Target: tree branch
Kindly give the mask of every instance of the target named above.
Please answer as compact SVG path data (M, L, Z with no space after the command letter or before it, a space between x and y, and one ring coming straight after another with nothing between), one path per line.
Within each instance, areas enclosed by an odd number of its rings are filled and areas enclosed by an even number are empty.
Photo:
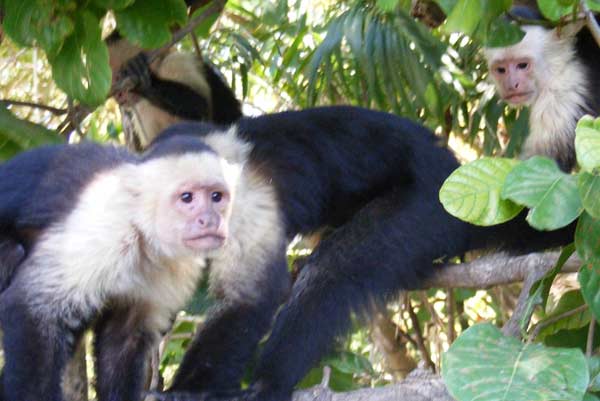
M453 401L453 398L449 395L441 378L437 375L422 369L416 369L404 380L398 383L382 387L361 389L337 394L322 384L309 389L297 391L293 394L292 401L395 401L399 400L406 401Z
M512 256L505 253L497 253L481 257L469 263L447 265L439 269L437 273L427 281L421 289L436 288L462 288L481 289L524 281L531 271L536 268L548 269L554 266L561 252L543 252L517 256ZM577 256L571 256L563 268L561 272L576 272L582 264Z
M0 99L0 104L3 105L24 106L25 107L36 108L48 111L55 115L62 115L67 113L69 109L62 109L42 104L31 102L14 100L10 99Z

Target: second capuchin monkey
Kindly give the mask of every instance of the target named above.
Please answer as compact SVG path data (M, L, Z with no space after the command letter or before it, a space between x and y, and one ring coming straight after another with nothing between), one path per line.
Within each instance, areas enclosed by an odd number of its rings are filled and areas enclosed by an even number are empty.
M14 401L60 401L64 399L61 387L62 374L85 330L91 327L95 332L96 388L98 400L141 400L148 350L169 327L175 314L191 296L201 275L208 272L211 291L225 301L241 303L253 300L266 277L286 274L285 257L278 264L269 255L284 248L277 209L271 189L243 168L247 150L243 143L233 143L220 154L197 138L181 136L161 142L139 158L120 148L90 144L43 147L21 154L0 166L0 234L5 241L20 245L16 270L4 280L0 301L0 317L6 361L0 399ZM247 220L241 208L260 221ZM233 259L244 260L244 270L234 263ZM263 262L265 258L273 262L266 267ZM248 251L248 257L238 256Z
M529 133L522 148L522 158L541 155L555 159L563 171L570 171L575 165L574 139L576 122L585 114L597 115L600 111L600 69L597 64L600 57L600 49L590 33L581 22L575 22L559 28L548 29L541 26L529 25L521 26L527 35L518 43L508 47L484 49L490 73L500 97L511 106L530 106ZM532 9L525 7L515 7L511 10L510 15L530 20L541 19L540 15Z

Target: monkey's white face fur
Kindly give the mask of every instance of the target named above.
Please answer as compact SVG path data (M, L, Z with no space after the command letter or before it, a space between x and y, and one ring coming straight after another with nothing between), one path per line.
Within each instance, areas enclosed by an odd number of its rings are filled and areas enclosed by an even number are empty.
M562 27L560 32L556 29L550 30L537 26L525 26L521 28L527 32L523 40L515 45L503 48L488 48L484 50L491 76L501 97L510 104L514 106L526 105L531 107L529 124L530 133L524 145L521 157L526 158L537 154L557 158L563 152L569 152L572 147L575 123L586 108L586 100L589 96L585 67L576 56L575 47L575 35L581 27L578 23Z

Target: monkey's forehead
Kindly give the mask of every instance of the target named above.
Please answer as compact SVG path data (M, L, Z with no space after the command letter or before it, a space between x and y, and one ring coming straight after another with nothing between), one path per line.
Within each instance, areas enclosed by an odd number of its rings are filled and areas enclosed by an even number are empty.
M145 180L151 181L153 185L159 185L170 186L182 182L200 181L204 182L219 181L224 181L229 184L233 184L241 172L241 166L228 163L225 159L211 152L201 152L199 153L186 153L178 155L171 155L146 161L138 165Z
M542 52L544 47L551 39L552 33L551 31L539 26L531 26L527 25L521 27L526 33L521 41L511 46L490 48L484 48L484 55L489 64L503 59L525 57L533 57Z

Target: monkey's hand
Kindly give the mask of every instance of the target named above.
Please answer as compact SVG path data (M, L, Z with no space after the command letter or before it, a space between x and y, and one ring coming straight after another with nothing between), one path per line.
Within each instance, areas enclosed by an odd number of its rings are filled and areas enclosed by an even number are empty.
M118 76L118 80L123 80L128 79L133 85L133 92L143 92L151 87L152 83L152 74L148 57L143 51L126 62L120 70Z

